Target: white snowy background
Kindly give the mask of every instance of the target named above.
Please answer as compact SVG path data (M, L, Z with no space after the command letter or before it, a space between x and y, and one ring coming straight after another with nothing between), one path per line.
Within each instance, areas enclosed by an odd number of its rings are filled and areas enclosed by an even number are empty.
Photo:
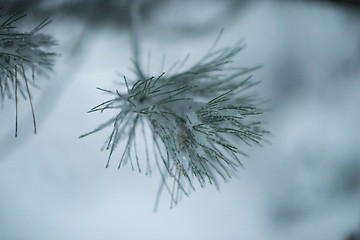
M95 87L114 88L119 78L117 72L130 76L131 56L128 30L111 25L91 26L77 19L59 14L51 17L54 21L42 31L51 34L60 42L56 49L60 55L49 80L42 80L42 89L34 91L39 134L33 135L28 102L21 103L19 137L14 139L14 102L7 102L0 112L0 240L72 240L167 239L206 240L210 239L279 240L343 240L360 229L360 9L324 1L179 1L163 1L153 13L149 21L143 24L140 41L142 48L143 64L153 76L161 72L160 65L162 55L166 55L165 71L175 62L190 53L189 66L205 54L221 29L225 30L218 47L227 46L242 38L246 39L247 47L236 59L239 66L253 66L261 64L263 68L254 73L254 79L263 81L256 88L260 97L272 100L266 105L272 110L262 115L267 127L272 133L269 144L246 150L250 157L243 160L245 168L239 172L240 178L222 184L220 193L210 186L194 192L171 210L168 198L162 198L158 212L152 212L160 179L156 172L150 178L127 167L117 170L116 154L109 169L105 169L107 153L99 151L109 132L104 131L83 139L77 137L94 128L107 119L112 114L87 114L86 111L107 98ZM57 1L43 1L41 6L46 9L62 4ZM146 146L139 146L138 152L142 152ZM35 21L28 26L35 26Z

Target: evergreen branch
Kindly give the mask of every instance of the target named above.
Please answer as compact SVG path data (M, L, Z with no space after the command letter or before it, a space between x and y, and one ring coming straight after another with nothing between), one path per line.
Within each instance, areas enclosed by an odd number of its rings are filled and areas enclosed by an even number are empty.
M194 179L203 187L208 183L219 187L218 176L226 181L236 174L237 168L242 167L241 156L247 156L241 149L241 143L248 145L261 143L267 131L263 130L259 122L254 118L263 112L256 107L254 98L239 95L254 86L258 83L251 81L251 76L245 76L260 68L236 68L234 73L228 73L227 67L244 46L240 44L230 48L225 48L214 51L212 47L206 56L198 63L182 73L171 75L163 73L157 77L144 77L139 74L139 80L132 82L124 78L127 91L98 89L114 96L109 100L105 101L92 108L89 112L110 109L120 111L117 117L111 119L92 131L79 137L84 137L113 125L113 129L107 142L109 153L107 167L119 141L123 139L126 143L119 162L119 169L128 159L132 165L131 158L135 157L139 171L141 171L141 160L138 156L136 144L140 136L145 144L147 169L151 169L147 138L151 138L153 142L153 159L162 179L156 202L157 204L164 185L171 198L171 206L177 205L179 193L190 195L185 185L195 190ZM149 126L152 135L145 134L144 124ZM135 130L141 128L141 133ZM173 180L171 188L169 182Z
M51 36L37 33L43 28L51 22L48 17L45 19L32 30L33 31L23 33L18 31L14 25L16 22L26 17L26 14L19 14L18 12L13 14L9 17L3 20L0 19L1 24L0 25L0 102L4 102L6 98L11 99L15 99L15 123L15 136L18 136L18 92L22 95L23 99L28 100L30 105L33 120L34 132L36 135L37 130L34 106L32 100L31 87L39 88L35 81L35 73L41 74L52 69L55 53L48 52L49 48L56 44L56 43ZM12 92L10 88L15 89Z

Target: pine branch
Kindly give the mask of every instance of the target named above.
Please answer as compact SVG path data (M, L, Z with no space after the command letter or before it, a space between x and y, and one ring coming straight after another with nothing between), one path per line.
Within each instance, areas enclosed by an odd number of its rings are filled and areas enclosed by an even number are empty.
M37 130L35 115L32 100L31 88L38 88L38 84L35 80L35 74L44 74L49 71L51 71L53 66L55 53L51 52L48 52L48 49L57 44L51 36L39 33L39 31L51 22L48 18L45 19L32 30L29 32L19 32L13 24L27 16L24 14L15 13L7 18L0 21L0 102L3 104L6 98L15 100L16 115L16 123L15 137L18 133L18 93L20 93L24 99L28 100L30 105L33 121L34 131L35 135Z
M209 52L200 62L186 71L171 76L164 73L157 77L141 78L135 82L130 82L124 77L126 91L97 88L113 97L112 98L92 108L89 112L111 110L117 112L116 116L98 127L94 130L81 136L81 138L102 130L112 125L113 129L105 144L106 148L109 152L107 168L119 143L123 142L125 146L119 162L119 168L129 162L134 170L133 159L135 155L138 170L141 171L136 145L142 139L151 138L154 144L152 150L146 141L147 166L149 164L148 156L151 151L162 180L158 195L159 197L164 186L171 195L171 206L178 201L179 192L189 195L186 185L194 190L195 179L202 188L208 183L219 186L219 177L226 181L230 179L242 165L240 158L245 155L240 149L242 145L259 145L267 131L263 130L261 124L254 117L262 113L256 106L257 102L253 100L252 96L244 95L244 91L256 85L248 74L259 68L241 68L231 72L225 70L242 48L243 44L238 44L232 47ZM150 136L145 135L144 123L151 129Z

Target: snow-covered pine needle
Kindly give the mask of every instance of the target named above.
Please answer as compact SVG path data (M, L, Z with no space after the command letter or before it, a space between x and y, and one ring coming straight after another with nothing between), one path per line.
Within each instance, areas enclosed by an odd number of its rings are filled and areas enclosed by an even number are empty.
M151 152L162 180L158 194L157 204L162 190L165 189L171 195L171 205L176 204L180 193L189 194L189 190L194 189L197 181L202 188L208 183L219 187L219 177L226 181L231 178L242 165L240 156L245 155L241 150L242 145L260 144L266 132L254 117L262 112L256 108L257 103L251 94L243 92L258 83L251 81L249 74L259 68L241 68L237 70L226 70L226 68L243 48L243 44L239 43L232 47L212 50L197 64L186 71L169 76L164 73L157 77L141 78L139 73L140 80L131 83L124 77L126 91L98 89L112 96L112 98L92 108L89 112L111 110L115 112L115 116L92 131L81 136L81 138L112 126L112 131L105 144L105 149L109 151L107 168L115 150L121 141L125 145L124 149L118 161L118 168L129 162L134 170L134 160L139 171L144 160L138 157L136 144L145 144L147 160L147 173L149 173L149 152ZM147 135L143 125L148 126L151 131ZM146 142L149 138L153 141L153 148Z
M15 137L18 133L18 93L25 99L29 101L33 119L34 133L37 131L35 116L32 100L31 88L38 88L37 82L35 80L35 73L43 74L52 69L55 53L49 52L47 51L56 43L50 35L37 33L43 28L51 22L48 18L45 19L30 32L19 32L13 24L26 16L26 14L21 15L16 13L6 18L0 16L0 102L3 104L6 98L15 100L16 116L16 123Z

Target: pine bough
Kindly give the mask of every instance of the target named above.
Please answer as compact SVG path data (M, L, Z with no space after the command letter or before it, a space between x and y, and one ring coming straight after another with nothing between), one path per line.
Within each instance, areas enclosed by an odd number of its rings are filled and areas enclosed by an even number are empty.
M235 69L227 68L233 59L245 46L240 42L234 46L214 51L212 46L208 54L195 65L186 71L169 76L164 73L157 77L144 78L142 73L138 73L140 80L131 83L124 76L125 91L118 90L114 91L100 88L98 90L110 94L112 98L92 108L89 112L112 110L116 112L115 116L92 131L79 137L82 138L111 126L113 127L110 135L103 146L109 153L106 167L108 167L116 148L120 147L120 143L125 146L118 163L118 168L130 162L132 169L136 168L141 172L141 164L137 149L137 144L144 144L146 153L146 174L151 174L151 159L153 159L162 179L157 198L157 203L164 187L171 197L171 205L176 204L181 193L188 195L190 191L195 189L195 182L199 183L202 188L208 183L219 187L219 177L226 181L231 178L242 165L240 156L245 154L238 148L243 144L249 145L260 144L266 131L262 129L261 122L255 120L254 116L262 113L254 106L258 104L252 95L244 92L258 83L251 81L251 76L246 76L259 67ZM153 144L148 142L149 138Z
M0 17L5 20L0 21L0 102L3 104L6 98L15 100L16 116L16 121L15 136L17 136L18 128L18 108L19 94L25 99L29 101L32 113L34 129L35 134L36 132L36 124L34 110L32 102L32 97L30 89L32 87L38 88L37 82L35 80L35 73L44 74L52 69L55 53L49 52L46 50L56 44L52 37L48 35L37 33L40 30L51 22L48 18L44 20L30 32L19 32L13 24L27 15L20 15L16 13L7 18L0 15Z

